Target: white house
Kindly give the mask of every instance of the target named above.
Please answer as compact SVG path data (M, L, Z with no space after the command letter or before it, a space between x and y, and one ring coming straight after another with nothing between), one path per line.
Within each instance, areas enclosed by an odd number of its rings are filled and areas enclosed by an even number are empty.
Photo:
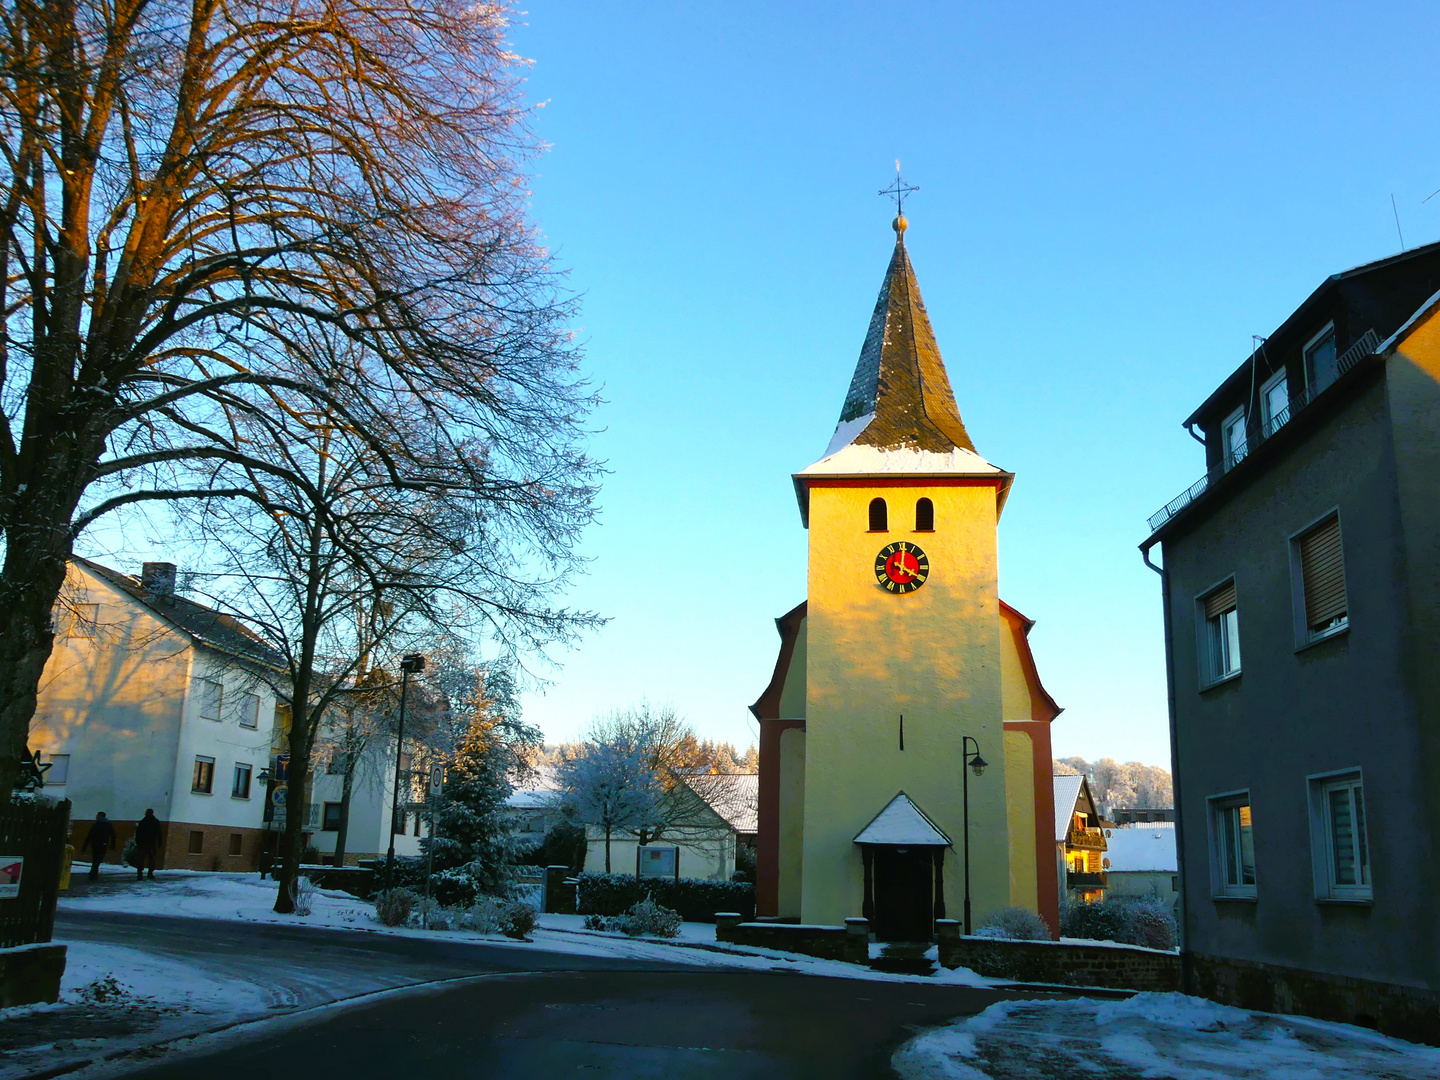
M146 809L153 809L163 826L162 866L206 870L255 868L259 865L266 786L259 778L270 762L276 730L278 658L266 642L231 617L177 595L174 563L145 563L138 578L83 559L74 558L55 615L56 641L42 679L28 743L46 769L44 794L72 801L72 839L78 850L97 811L104 811L116 826L121 847Z
M1107 849L1105 856L1108 880L1107 893L1114 895L1163 898L1168 902L1177 902L1179 885L1176 837L1174 821L1127 824L1107 831Z

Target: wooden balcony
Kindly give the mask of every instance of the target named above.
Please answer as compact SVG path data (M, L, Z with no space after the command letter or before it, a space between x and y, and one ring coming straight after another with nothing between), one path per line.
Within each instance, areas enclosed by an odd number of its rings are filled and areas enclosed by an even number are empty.
M1087 873L1068 871L1066 877L1067 889L1082 892L1088 891L1103 890L1108 887L1108 877L1106 873Z
M1102 851L1107 850L1107 845L1103 831L1099 828L1092 827L1083 829L1071 829L1067 839L1067 846L1076 849Z

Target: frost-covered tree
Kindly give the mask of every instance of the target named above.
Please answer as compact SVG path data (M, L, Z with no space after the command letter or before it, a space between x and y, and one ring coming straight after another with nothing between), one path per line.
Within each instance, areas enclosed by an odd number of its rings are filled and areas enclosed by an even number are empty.
M567 803L579 820L603 830L605 846L605 873L611 873L611 841L616 831L636 831L655 826L665 793L654 765L653 749L647 742L620 732L610 732L607 737L592 737L581 744L579 752L558 765L557 775Z
M1053 762L1055 774L1084 774L1088 779L1091 791L1102 813L1107 813L1117 807L1138 808L1157 808L1174 806L1171 774L1162 767L1146 765L1136 761L1121 763L1109 757L1090 762L1080 757L1070 757Z

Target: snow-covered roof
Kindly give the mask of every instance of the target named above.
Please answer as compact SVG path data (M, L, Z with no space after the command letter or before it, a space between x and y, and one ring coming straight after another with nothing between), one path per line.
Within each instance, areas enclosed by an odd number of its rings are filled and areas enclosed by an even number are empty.
M1054 788L1055 838L1057 842L1063 842L1068 835L1071 821L1084 780L1083 773L1072 775L1054 775L1053 780Z
M739 834L752 834L758 832L758 773L740 773L736 774L708 774L687 779L686 783L721 817Z
M952 846L952 841L934 823L902 790L890 802L854 839L853 843L901 846Z
M1161 828L1154 824L1140 823L1133 827L1117 828L1108 832L1105 856L1109 861L1109 872L1149 871L1176 872L1178 868L1176 834L1172 823L1161 823L1169 827Z
M534 809L549 808L558 804L561 799L561 792L553 789L516 789L505 799L505 805L513 809Z
M973 451L957 447L941 452L910 447L880 447L848 441L796 475L811 478L815 477L862 476L902 473L915 476L1002 476L1005 472Z

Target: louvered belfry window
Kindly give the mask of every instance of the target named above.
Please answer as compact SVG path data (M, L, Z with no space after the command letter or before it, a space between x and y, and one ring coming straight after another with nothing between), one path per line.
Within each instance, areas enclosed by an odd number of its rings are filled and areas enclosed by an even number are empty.
M1343 624L1348 615L1339 518L1335 515L1302 536L1298 542L1303 584L1306 626L1312 637Z

